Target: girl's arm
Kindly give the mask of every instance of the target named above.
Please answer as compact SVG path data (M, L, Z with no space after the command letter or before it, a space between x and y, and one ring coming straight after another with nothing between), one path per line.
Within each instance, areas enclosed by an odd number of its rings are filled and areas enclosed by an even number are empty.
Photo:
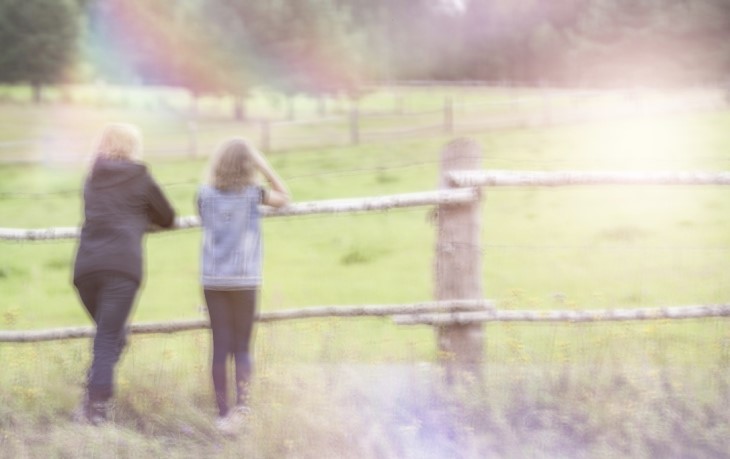
M264 204L274 207L281 207L287 205L291 200L290 194L284 182L268 163L263 155L259 151L254 151L253 155L255 163L262 174L269 184L270 188L264 195L263 205Z

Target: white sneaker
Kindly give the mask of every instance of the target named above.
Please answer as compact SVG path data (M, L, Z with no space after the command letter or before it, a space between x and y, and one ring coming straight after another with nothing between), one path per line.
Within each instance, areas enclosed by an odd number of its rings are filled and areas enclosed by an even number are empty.
M215 421L215 426L218 431L222 434L228 436L234 436L236 433L235 427L230 421L229 416L225 416L221 417L217 417Z
M110 405L110 401L102 402L91 402L86 395L84 398L71 414L71 418L73 422L81 424L88 424L98 426L106 422Z
M229 436L233 436L240 432L246 421L250 415L251 409L245 406L237 406L228 412L227 416L218 417L215 422L216 428L223 434Z

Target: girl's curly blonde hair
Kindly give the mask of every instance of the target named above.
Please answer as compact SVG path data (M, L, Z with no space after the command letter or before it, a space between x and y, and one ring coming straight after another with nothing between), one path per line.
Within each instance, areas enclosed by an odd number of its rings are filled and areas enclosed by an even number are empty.
M222 143L216 151L211 160L209 171L208 183L215 188L224 191L237 191L247 186L256 184L256 167L252 155L251 147L246 140L239 138L232 138Z

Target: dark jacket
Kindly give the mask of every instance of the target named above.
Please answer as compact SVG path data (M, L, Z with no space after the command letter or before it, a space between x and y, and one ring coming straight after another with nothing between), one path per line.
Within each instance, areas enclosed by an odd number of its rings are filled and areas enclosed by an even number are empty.
M139 282L143 275L142 240L151 223L163 227L173 226L175 214L173 209L161 190L149 173L145 165L128 161L99 158L95 163L84 184L84 205L85 219L81 232L74 268L74 280L95 272L104 271L113 271L128 275Z

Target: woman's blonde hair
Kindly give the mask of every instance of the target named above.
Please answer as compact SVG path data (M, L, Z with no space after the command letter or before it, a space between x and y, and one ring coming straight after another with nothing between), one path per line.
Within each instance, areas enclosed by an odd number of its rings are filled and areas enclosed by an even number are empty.
M215 188L224 191L236 191L248 186L256 183L256 167L252 155L252 148L247 141L241 138L233 138L223 142L218 148L212 158L209 170L208 183Z
M127 161L141 160L142 156L142 138L140 130L134 125L125 123L110 123L105 126L94 146L93 157L102 157L110 159L129 160Z

